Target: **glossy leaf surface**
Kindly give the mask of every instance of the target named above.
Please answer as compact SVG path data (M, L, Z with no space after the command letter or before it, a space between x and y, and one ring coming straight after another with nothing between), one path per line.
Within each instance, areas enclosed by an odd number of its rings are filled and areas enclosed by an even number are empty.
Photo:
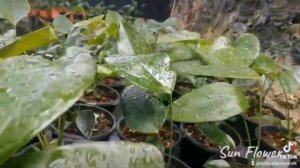
M229 78L246 79L253 79L257 80L261 77L254 71L251 68L243 66L239 66L219 65L201 65L200 63L196 62L186 61L188 62L183 61L185 62L181 62L173 63L171 67L177 73L181 74L185 74L198 76L202 76L223 77Z
M123 167L134 168L164 168L164 164L163 157L161 153L155 146L143 143L135 143L119 141L112 141L110 142L92 142L69 145L60 147L50 150L45 150L37 152L32 153L28 153L15 159L8 163L7 162L7 167L30 168L46 168L51 167L68 168L72 168L76 167L81 168L119 168Z
M86 88L93 82L96 71L95 63L87 50L76 47L67 48L66 55L54 61L50 61L39 56L21 56L13 57L0 61L0 136L0 165L26 143L63 113L76 102Z
M22 53L27 51L31 51L42 47L45 47L50 44L56 41L57 41L57 37L56 37L54 29L50 27L46 27L25 35L19 39L7 46L0 49L0 59L3 58L7 58L12 56L16 56Z
M8 20L14 25L15 25L23 18L27 16L27 15L30 11L30 6L27 0L8 0L10 1L4 0L0 0L0 18L3 18Z
M214 84L209 84L202 87L186 94L178 99L172 104L173 112L173 119L174 121L190 123L196 123L216 121L221 121L238 114L244 112L249 106L248 102L245 96L241 90L229 84L225 83L212 83Z
M130 82L143 88L153 93L171 93L174 87L176 79L176 74L172 71L168 70L170 62L168 55L161 53L154 53L156 54L142 55L133 56L135 55L113 55L106 57L105 61L112 66L114 70L118 72L119 75L125 78Z
M162 126L166 116L165 112L166 108L154 95L138 87L133 85L126 88L122 94L121 108L123 112L126 123L128 127L138 132L147 133L156 133Z

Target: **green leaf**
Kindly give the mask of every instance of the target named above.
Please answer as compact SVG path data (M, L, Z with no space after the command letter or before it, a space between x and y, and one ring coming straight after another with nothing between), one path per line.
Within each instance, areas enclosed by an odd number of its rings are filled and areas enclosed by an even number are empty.
M137 31L143 34L145 38L147 43L151 45L152 48L154 48L156 44L157 39L159 31L159 28L155 27L150 27L152 26L148 24L142 19L139 18L134 21L134 27L135 27Z
M109 11L108 12L105 18L105 24L107 32L110 37L117 38L119 37L119 34L120 22L124 21L123 20L122 16L117 13L118 12Z
M113 141L109 142L95 142L81 143L70 145L62 146L54 149L48 150L44 150L36 152L26 154L11 160L5 166L9 167L28 168L38 168L55 167L72 168L76 167L85 168L119 168L123 167L136 168L164 168L164 162L163 157L161 153L155 146L143 143L137 143L118 141Z
M214 160L207 162L204 164L204 168L231 168L230 164L224 160L220 159L218 160Z
M50 61L39 56L21 56L13 57L0 61L0 109L1 113L0 122L0 165L20 148L63 113L71 106L72 106L83 93L86 88L88 88L93 81L96 71L94 62L88 51L77 47L69 47L66 52L66 56L60 58L54 61Z
M157 133L163 124L166 117L166 113L165 112L166 108L155 96L148 92L138 87L133 85L126 88L125 89L122 94L121 108L123 112L126 123L128 127L138 132L145 133Z
M53 22L54 29L59 32L65 34L69 32L73 27L73 23L65 16L63 15L59 15L58 18L57 16Z
M185 74L199 76L203 76L224 77L229 78L246 79L251 79L258 80L260 77L257 73L250 68L242 66L238 66L220 65L202 65L198 62L184 61L185 62L181 62L173 63L171 67L176 73L181 74Z
M96 119L95 118L94 112L91 110L77 110L76 113L77 114L75 122L78 129L85 137L89 139L92 135Z
M120 54L149 54L153 52L151 45L148 43L147 42L145 36L139 32L133 27L127 23L123 22L120 23L119 35L118 46L118 50Z
M244 112L249 106L248 102L245 96L241 90L229 84L225 83L212 83L214 84L209 84L202 87L186 94L178 99L172 104L173 111L173 120L179 122L194 123L207 122L224 120L240 113Z
M31 51L42 47L45 47L50 44L57 41L57 36L56 38L55 31L50 27L46 27L44 28L43 28L28 34L17 40L13 43L7 46L0 49L0 59L3 58L7 58L12 56L16 56L22 53L27 51Z
M281 84L281 85L285 92L289 93L293 93L299 89L300 85L296 79L293 73L293 72L285 70L284 70L282 71L278 74L278 76L279 80Z
M265 74L270 77L273 77L273 80L281 70L281 68L279 64L275 62L272 58L266 55L259 55L254 61L253 65L251 66L257 73L261 74Z
M200 38L200 34L196 32L192 32L185 30L181 30L179 31L167 34L165 34L158 36L157 42L160 43L170 43L177 42L194 41L198 41Z
M170 60L167 54L161 53L157 53L153 54L132 56L134 55L112 55L105 58L105 60L108 64L112 66L115 71L122 77L126 78L131 84L137 85L153 93L172 93L175 83L176 79L176 75L173 71L169 71L169 64Z
M112 68L105 64L100 64L102 65L97 64L97 68L98 70L97 74L97 78L101 78L112 77L117 76L117 73L116 72L112 70Z
M103 22L103 16L101 15L102 16L97 16L89 19L87 20L81 21L74 24L74 27L86 27L90 25L98 25Z
M206 124L199 124L197 125L210 140L212 140L213 143L220 147L227 146L231 147L230 148L230 149L234 149L236 148L234 140L227 134L222 130L220 129L218 125L214 124L210 124L204 123Z
M247 117L250 118L248 119L255 121L253 122L259 123L260 119L262 124L263 123L265 125L269 125L280 126L281 120L272 116L268 115L262 115L261 118L258 116Z
M27 0L8 0L10 1L4 0L0 0L0 18L3 18L8 20L15 26L22 18L26 17L29 12L30 12L30 6Z
M171 62L185 61L190 60L199 59L198 53L193 49L189 46L184 44L179 43L175 43L171 48L166 51L168 54L171 60Z
M246 33L247 34L243 34L237 38L234 44L234 46L238 48L242 48L246 49L250 52L252 60L253 59L254 59L258 56L260 49L260 43L258 39L255 35Z
M229 47L221 49L211 52L209 57L206 57L206 61L207 60L212 64L216 64L221 65L219 64L228 65L249 66L252 62L251 54L248 49L242 48L238 48Z
M209 64L221 64L230 65L249 66L257 56L259 49L259 42L258 45L258 51L256 51L257 49L256 37L255 36L250 34L240 36L233 44L229 38L225 37L220 37L214 41L213 42L208 40L200 40L198 44L198 46L196 50L200 55L203 60L204 60ZM249 38L250 42L248 42L244 40L248 38Z

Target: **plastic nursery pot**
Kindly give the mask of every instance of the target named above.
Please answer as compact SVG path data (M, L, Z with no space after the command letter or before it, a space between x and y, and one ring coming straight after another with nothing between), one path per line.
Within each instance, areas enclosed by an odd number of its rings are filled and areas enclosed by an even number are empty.
M170 139L168 139L170 136L170 129L169 131L170 125L169 127L170 123L169 121L166 121L162 127L159 132L162 139L162 143L166 153L168 153L169 150L168 150L172 145L172 155L177 156L179 156L180 152L180 144L182 137L179 127L174 124L173 125L173 141L174 142L170 143ZM126 124L124 117L121 117L118 122L117 125L117 132L121 140L125 140L135 142L145 142L147 137L152 136L149 134L145 134L136 132L127 127Z
M263 150L270 151L281 151L285 150L283 148L290 142L293 144L290 146L290 150L289 154L293 155L297 155L297 159L295 160L291 159L297 163L297 165L289 166L291 167L295 167L293 166L299 167L300 163L300 153L299 155L300 147L300 143L293 138L292 138L289 140L287 140L284 136L287 132L288 131L284 128L282 128L274 126L262 126L261 129L261 147L259 147ZM257 138L258 136L258 130L259 128L257 126L256 133Z
M252 167L248 164L250 164L250 160L246 158L242 157L229 157L222 159L224 160L233 168L247 168ZM212 156L207 160L207 162L215 160L217 160L221 159L220 156L216 155Z
M283 151L284 145L285 147L288 143L288 141L285 137L284 134L288 132L287 131L286 129L274 126L262 126L261 129L261 148L265 150L272 151L276 150L279 151ZM298 142L293 138L292 137L289 141L293 144L291 147L291 153L293 153L295 154L300 151L300 143ZM258 138L258 130L259 128L257 126L256 131L256 135ZM297 157L300 158L300 156Z
M31 9L30 14L29 12L29 16L38 16L39 14L39 9Z
M170 155L166 154L164 154L165 168L192 168L189 166L181 160L179 158L172 156L171 157L171 165L168 164L169 158Z
M39 12L39 16L43 19L47 19L45 20L51 19L51 11L49 10L40 10Z
M256 116L259 114L254 114L250 112L246 113L248 114L243 113L242 116L243 117L245 118L247 123L250 135L252 138L252 144L256 144L257 142L258 141L254 138L256 137L255 130L259 123L256 119L255 121L253 118L250 117L257 115ZM276 119L282 120L286 120L288 118L285 115L276 110L272 108L264 106L263 109L262 115L268 115L275 118ZM266 122L262 121L261 125L273 125L270 123ZM244 127L244 123L241 123L243 126ZM244 128L244 134L246 132ZM243 119L239 120L242 121L242 120ZM244 136L243 136L243 137L247 138Z
M99 80L99 82L100 84L108 86L120 92L126 87L126 86L124 78L118 77L109 77Z
M93 128L97 127L97 131L94 131L92 136L91 136L89 140L94 141L103 141L108 140L109 136L115 131L116 125L116 121L114 116L108 111L102 108L95 106L84 104L75 104L70 110L74 109L75 110L90 110L94 112L94 114L97 114L96 123L95 127ZM78 140L86 139L77 128L74 123L69 126L69 127L65 129L64 134L63 133L64 138ZM56 128L55 128L56 136L58 131Z
M119 101L120 97L118 92L114 89L108 86L102 85L97 85L93 90L84 92L84 93L79 100L80 103L83 103L96 106L105 108L106 109L111 112L113 112L114 111L117 104L119 104Z
M220 149L216 147L214 148L209 146L209 144L204 144L192 137L193 135L198 136L202 136L198 138L204 138L203 135L197 134L199 135L192 134L190 131L194 128L194 124L180 123L180 127L183 133L184 137L182 141L181 150L181 154L180 159L187 163L190 166L194 168L202 167L209 157L220 154ZM239 134L229 125L224 122L219 125L220 129L224 131L226 133L234 140L236 148L235 151L242 151L243 147L243 143L241 138ZM195 129L191 131L196 132L200 132ZM187 128L190 128L188 132Z

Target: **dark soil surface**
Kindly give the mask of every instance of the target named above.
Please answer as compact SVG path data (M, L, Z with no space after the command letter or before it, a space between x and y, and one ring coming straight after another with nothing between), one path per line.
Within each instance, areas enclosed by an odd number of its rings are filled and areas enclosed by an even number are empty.
M190 124L189 124L184 128L188 135L190 136L197 141L202 144L205 144L211 148L218 150L220 148L210 140L199 128L194 127L194 125Z
M272 146L276 149L278 149L282 150L284 146L288 144L288 140L283 136L281 132L269 132L263 131L262 133L262 137L268 144ZM300 156L300 143L295 140L296 139L291 139L290 141L293 145L291 147L291 153L296 154L299 156Z
M122 79L117 77L107 77L109 78L105 78L99 81L99 84L106 85L108 86L113 87L117 86L122 85Z
M98 88L93 89L95 90L89 91L84 92L84 94L79 100L81 101L95 103L108 103L112 102L116 99L115 97L115 93L111 90L107 90L103 88L100 87Z
M177 84L176 82L175 89L179 94L183 95L187 93L192 91L194 88L192 84L187 82L178 82Z
M163 143L164 148L169 148L175 144L179 137L179 136L175 131L173 134L173 138L171 143L171 132L169 128L167 127L162 127L159 132L160 136L162 140L162 145ZM127 127L124 127L122 130L123 135L129 140L133 142L145 142L148 136L150 136L152 135L140 133L136 132L131 129Z
M101 112L99 112L97 118L96 117L96 121L93 132L93 136L99 135L103 135L108 133L113 126L113 122L107 117L105 113ZM78 135L82 136L81 132L77 129L75 124L72 124L67 128L65 132L72 134Z

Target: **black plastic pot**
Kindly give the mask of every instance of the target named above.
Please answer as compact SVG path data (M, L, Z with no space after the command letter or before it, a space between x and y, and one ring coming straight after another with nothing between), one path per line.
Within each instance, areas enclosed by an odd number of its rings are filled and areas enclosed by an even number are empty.
M245 125L243 121L245 119L247 124L251 139L251 145L256 145L257 143L256 135L255 133L255 129L258 127L259 123L246 115L247 114L242 113L241 115L238 115L234 117L234 121L233 122L232 118L227 120L225 121L236 129L236 130L241 136L244 141L245 144L248 144L248 138ZM263 108L272 110L273 115L277 118L281 120L286 120L287 118L285 115L274 109L266 106L263 107ZM262 121L262 125L270 125L267 123L263 123Z
M261 144L260 148L261 150L272 151L283 151L283 149L281 149L277 147L276 147L268 142L262 135L261 137ZM274 126L262 126L261 128L261 132L263 135L263 132L272 133L277 133L281 134L287 131L285 128L282 128ZM296 167L298 168L300 164L300 160L298 155L298 159L294 161L298 164L297 165L289 166L292 168L292 167ZM258 126L255 131L256 135L257 139L258 137L258 128L259 130Z
M114 112L116 105L120 103L119 102L120 97L118 91L108 86L104 85L99 85L94 89L98 89L106 93L111 95L111 98L112 96L114 100L110 102L93 102L86 100L82 97L80 98L78 102L86 104L100 107L104 108L109 111L112 112Z
M277 152L277 150L282 151L282 149L280 149L267 142L266 139L263 138L263 135L261 138L261 144L260 148L263 150L272 151L276 150ZM278 127L274 126L262 126L261 129L261 133L265 132L272 133L279 133L281 134L283 130ZM258 136L258 128L259 130L258 126L255 130L256 137L258 138L259 134Z
M179 127L174 124L173 125L174 135L175 133L177 137L178 137L176 142L175 143L172 148L172 155L175 156L179 156L180 154L180 144L182 139L182 135ZM126 125L124 117L121 117L118 122L117 125L117 132L121 140L125 140L129 141L130 140L126 138L122 131L122 130ZM169 125L169 121L166 121L164 125L164 126ZM167 154L169 150L167 149L165 149L165 151Z
M109 77L107 78L106 78L99 80L99 82L101 85L105 85L114 89L118 91L119 92L123 91L126 86L124 78L118 77ZM111 84L106 80L113 80L117 82L115 84Z
M251 161L249 159L242 157L232 157L234 158L229 157L224 159L222 160L224 160L230 164L232 162L234 162L236 167L242 167L240 168L244 167L251 166L249 165ZM215 155L211 157L207 160L207 162L215 160L217 160L221 159L220 156L216 155Z
M190 168L190 166L189 166L181 160L179 158L172 156L171 157L171 166L168 167L168 165L167 167L168 163L169 155L167 154L164 155L164 160L166 164L166 166L164 167L169 168Z
M201 144L201 143L197 141L187 134L186 130L184 129L187 124L183 123L181 123L180 127L183 133L184 137L182 141L180 159L187 163L187 164L193 168L196 167L194 168L202 167L209 157L220 154L220 150L217 150L212 148L205 144ZM220 124L220 128L230 136L232 137L235 142L236 146L236 151L240 151L244 150L243 143L243 142L239 134L229 125L224 122Z
M91 136L92 137L88 140L95 141L106 141L115 130L116 126L116 122L115 118L112 113L108 111L103 108L95 106L84 104L75 104L72 108L76 109L77 110L84 110L88 109L94 111L95 113L100 112L104 112L109 118L109 119L113 124L112 128L105 134L99 134ZM63 136L67 139L79 140L86 139L83 135L72 134L70 133L64 132ZM53 131L56 135L57 137L57 130L53 125L52 127Z

